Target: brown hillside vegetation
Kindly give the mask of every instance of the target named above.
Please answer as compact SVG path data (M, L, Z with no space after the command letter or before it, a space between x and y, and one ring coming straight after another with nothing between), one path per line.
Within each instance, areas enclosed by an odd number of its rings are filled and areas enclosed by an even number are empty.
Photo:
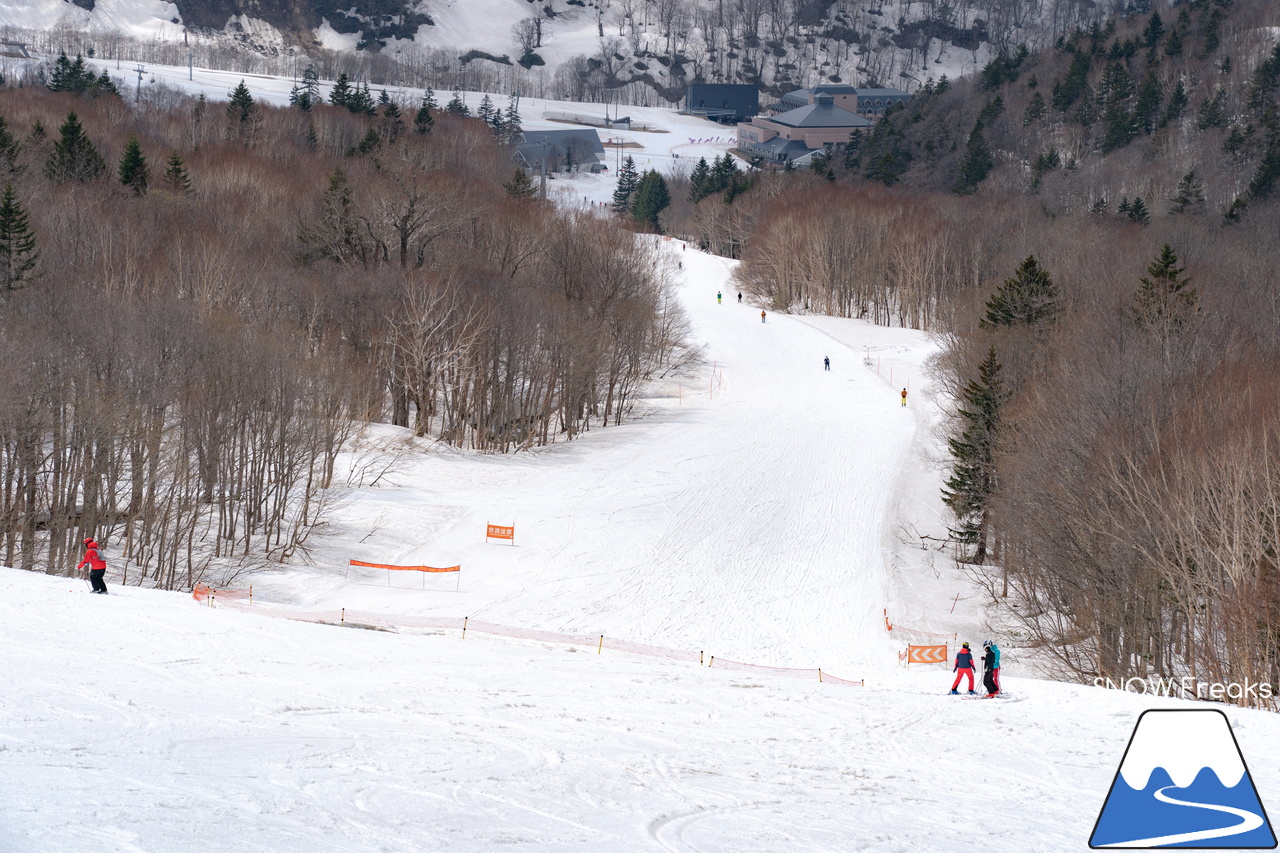
M664 270L627 233L595 217L566 214L503 189L514 168L484 123L439 114L430 133L420 134L385 113L367 117L321 105L308 112L186 99L171 108L135 107L110 94L90 100L33 88L0 88L0 183L11 187L0 215L0 254L9 259L0 293L0 563L53 572L68 570L82 536L96 535L132 582L187 588L208 572L295 554L326 507L337 452L360 422L385 420L463 447L502 452L565 439L625 417L638 384L660 367L681 360L682 319L669 297ZM72 111L101 160L65 152ZM145 161L145 181L127 149L132 134Z

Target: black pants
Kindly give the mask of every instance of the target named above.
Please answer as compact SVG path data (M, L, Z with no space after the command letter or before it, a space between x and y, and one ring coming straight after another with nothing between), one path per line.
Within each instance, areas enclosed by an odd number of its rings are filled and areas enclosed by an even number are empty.
M983 680L983 684L989 694L997 693L998 689L995 680L995 671L990 669L984 673Z
M93 592L96 593L106 594L108 590L104 580L105 569L98 569L89 571L89 576Z

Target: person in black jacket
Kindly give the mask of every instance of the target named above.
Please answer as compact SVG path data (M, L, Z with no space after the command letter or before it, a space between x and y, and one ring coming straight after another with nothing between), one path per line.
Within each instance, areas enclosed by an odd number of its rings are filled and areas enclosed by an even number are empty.
M967 676L968 680L968 694L975 694L974 685L974 663L969 643L965 642L956 657L953 669L956 674L950 693L954 695L959 693L958 688L962 679Z
M999 688L997 680L997 674L998 656L995 645L990 639L983 642L984 650L983 664L984 670L983 684L987 691L987 696L992 697L999 693Z

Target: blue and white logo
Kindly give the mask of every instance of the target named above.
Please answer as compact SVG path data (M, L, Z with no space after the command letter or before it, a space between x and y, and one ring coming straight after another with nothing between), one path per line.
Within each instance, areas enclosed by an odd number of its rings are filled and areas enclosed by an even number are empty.
M1117 848L1274 849L1278 844L1225 714L1217 710L1148 710L1140 716L1091 837L1090 848Z

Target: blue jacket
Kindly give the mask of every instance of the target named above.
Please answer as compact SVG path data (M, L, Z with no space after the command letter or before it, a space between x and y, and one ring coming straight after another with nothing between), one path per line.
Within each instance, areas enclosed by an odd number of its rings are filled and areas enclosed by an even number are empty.
M998 670L1001 666L1001 652L998 646L994 642L990 647L994 654L994 668Z
M963 649L957 654L953 671L960 669L974 669L974 663L971 652L967 649Z

